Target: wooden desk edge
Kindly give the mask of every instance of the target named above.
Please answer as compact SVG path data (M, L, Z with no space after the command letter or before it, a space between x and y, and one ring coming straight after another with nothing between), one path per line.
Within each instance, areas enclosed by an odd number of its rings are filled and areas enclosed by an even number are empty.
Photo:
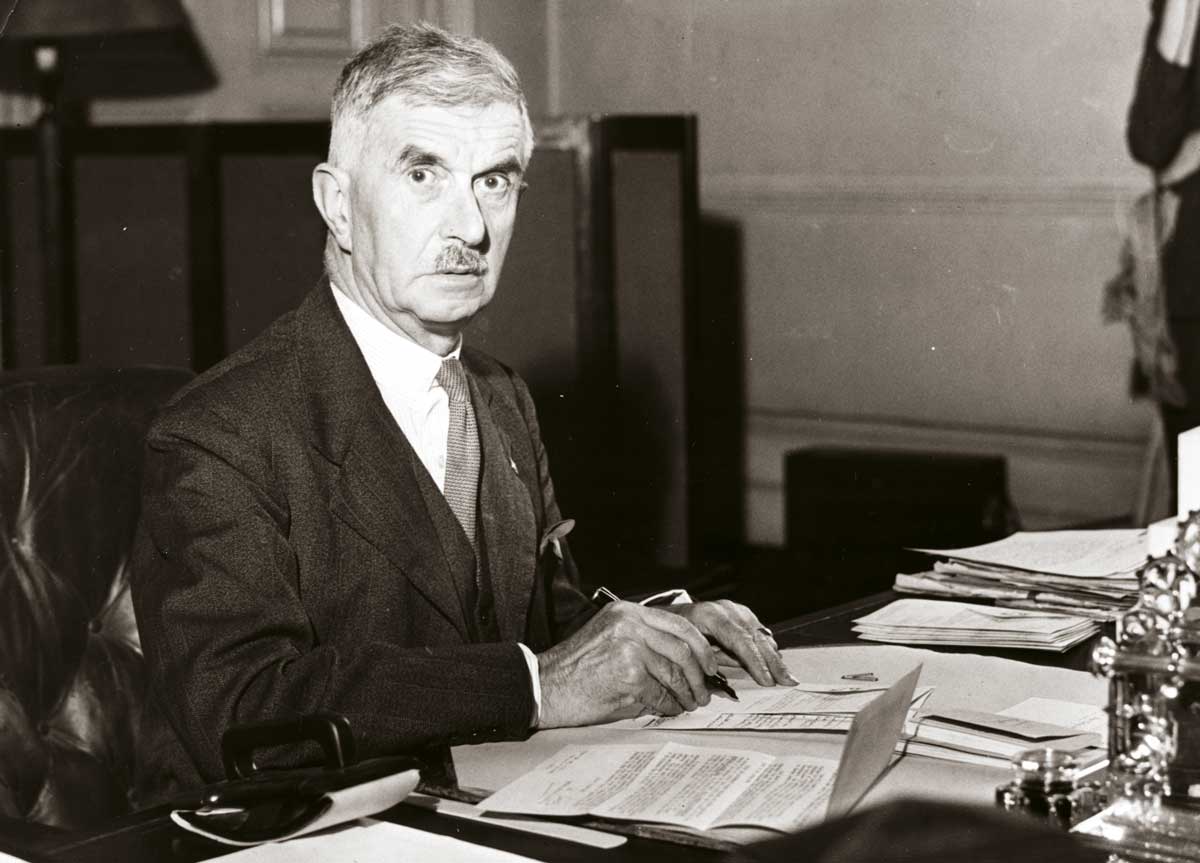
M704 848L717 851L734 851L742 847L738 843L693 832L687 832L661 825L586 817L569 819L547 819L553 822L569 823L606 832L641 838L668 842L689 847ZM445 799L474 804L488 796L489 792L478 788L423 785L419 789L422 793ZM505 829L504 825L490 824L489 826ZM488 824L485 818L481 823ZM406 805L403 800L399 805Z

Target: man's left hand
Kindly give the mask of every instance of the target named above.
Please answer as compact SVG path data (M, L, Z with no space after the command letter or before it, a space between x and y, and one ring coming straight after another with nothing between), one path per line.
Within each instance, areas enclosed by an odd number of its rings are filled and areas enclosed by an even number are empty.
M686 619L713 643L720 664L744 667L757 683L766 686L778 684L793 686L798 683L787 670L770 630L763 626L753 612L745 606L728 600L664 606L663 610L678 614Z

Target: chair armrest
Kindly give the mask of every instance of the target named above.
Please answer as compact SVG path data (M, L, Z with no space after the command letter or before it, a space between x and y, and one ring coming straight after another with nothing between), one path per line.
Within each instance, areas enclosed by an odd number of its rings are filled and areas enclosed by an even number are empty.
M312 741L320 745L325 756L325 766L329 768L343 768L355 763L357 759L353 736L348 719L340 714L320 713L289 718L239 724L231 727L222 735L221 748L227 779L234 780L248 777L258 772L259 768L253 759L253 752L264 747L296 744Z

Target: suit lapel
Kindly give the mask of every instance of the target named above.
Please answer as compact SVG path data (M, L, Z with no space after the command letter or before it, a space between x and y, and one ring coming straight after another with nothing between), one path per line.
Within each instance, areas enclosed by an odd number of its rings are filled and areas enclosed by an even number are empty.
M460 596L448 566L440 539L431 519L413 471L424 467L415 463L415 455L383 406L364 412L359 430L342 463L337 490L331 503L332 511L388 557L422 595L452 623L465 640L469 640Z
M331 512L384 554L411 583L467 640L467 633L460 600L436 531L428 513L414 470L424 469L388 411L326 283L321 285L308 297L297 312L297 348L302 376L310 387L310 434L315 448L339 471L330 499Z
M480 520L486 545L488 568L494 598L497 623L501 640L524 640L536 566L537 524L528 486L520 473L523 468L530 481L534 477L533 465L521 466L515 459L509 435L523 433L524 427L502 398L497 398L485 375L471 374L470 379L482 454L480 497Z

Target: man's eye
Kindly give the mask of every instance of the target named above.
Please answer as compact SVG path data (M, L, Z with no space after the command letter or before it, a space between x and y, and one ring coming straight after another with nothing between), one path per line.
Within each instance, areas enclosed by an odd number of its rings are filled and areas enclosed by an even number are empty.
M409 177L414 183L419 184L425 183L430 177L429 172L423 168L416 168L409 171Z
M479 179L478 183L481 191L492 197L501 197L507 194L512 187L513 183L509 176L502 174L489 174Z

